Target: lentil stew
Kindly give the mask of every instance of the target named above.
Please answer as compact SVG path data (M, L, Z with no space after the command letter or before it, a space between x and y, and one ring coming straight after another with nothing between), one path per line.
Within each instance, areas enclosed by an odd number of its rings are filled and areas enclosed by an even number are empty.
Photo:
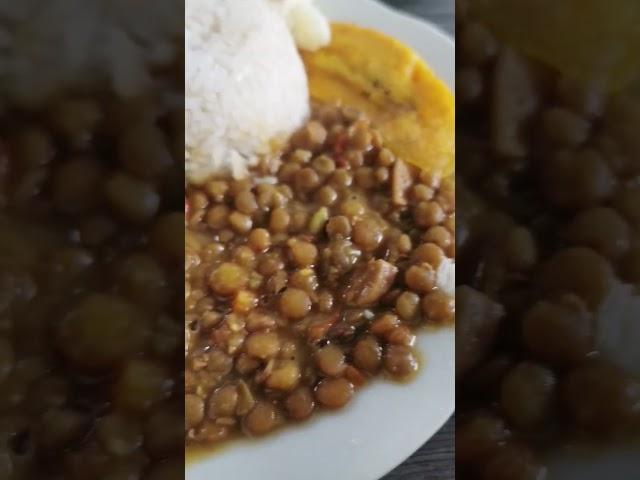
M187 445L215 445L236 435L261 436L283 424L306 420L318 410L342 409L371 378L382 374L397 380L411 378L419 364L414 345L416 329L426 324L449 325L454 321L454 299L439 287L442 272L454 259L455 192L452 179L442 179L409 166L384 147L383 139L362 114L349 108L324 105L315 107L312 119L295 135L282 155L263 159L247 179L214 178L199 186L189 186L184 208L187 212L185 274L185 432Z

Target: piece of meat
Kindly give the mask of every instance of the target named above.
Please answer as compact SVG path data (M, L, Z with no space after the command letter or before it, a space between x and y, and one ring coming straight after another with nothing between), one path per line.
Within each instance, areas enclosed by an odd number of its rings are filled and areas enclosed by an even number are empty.
M307 338L310 343L315 343L325 339L331 328L335 325L339 318L339 315L333 314L328 315L320 314L315 317L309 324L307 328Z
M392 174L391 191L393 203L398 206L404 206L408 204L408 199L407 197L408 191L414 182L413 174L409 166L404 161L397 159L393 168Z
M456 290L456 336L455 343L456 373L457 377L467 372L481 361L486 355L493 344L500 321L504 314L503 306L492 300L484 294L467 286L459 286Z
M343 275L352 270L359 259L362 253L360 249L350 241L340 238L331 241L323 250L321 258L321 265L323 273L330 283L335 282Z
M361 307L375 304L391 287L398 272L398 268L390 263L380 259L370 261L363 267L355 271L351 277L345 295L345 299L348 305Z

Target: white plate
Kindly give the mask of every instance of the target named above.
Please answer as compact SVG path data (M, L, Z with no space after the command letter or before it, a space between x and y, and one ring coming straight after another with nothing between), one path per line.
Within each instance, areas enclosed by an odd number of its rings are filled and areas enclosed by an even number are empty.
M252 442L239 442L187 466L186 480L209 480L225 478L231 480L376 480L405 460L437 431L454 412L454 332L452 328L441 331L419 335L418 345L423 357L423 367L415 380L407 385L400 385L378 382L360 391L350 405L340 412L323 415L307 424L290 427L268 438ZM431 25L393 11L371 0L317 0L320 7L333 20L347 21L387 33L412 46L453 91L455 68L455 47L452 39Z

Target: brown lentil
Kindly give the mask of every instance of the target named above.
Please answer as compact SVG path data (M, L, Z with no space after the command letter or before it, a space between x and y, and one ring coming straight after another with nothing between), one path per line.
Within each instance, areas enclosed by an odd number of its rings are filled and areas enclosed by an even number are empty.
M418 367L418 361L411 347L404 345L388 345L385 351L383 359L384 363L384 367L387 372L394 377L402 379L408 377L417 371Z
M307 315L311 309L312 304L308 294L304 291L296 288L287 288L282 294L280 301L280 312L286 317L293 319L299 319Z
M455 315L455 303L454 299L440 291L432 291L423 297L422 304L423 315L428 323L439 324L441 325L451 323L453 322Z
M354 393L354 387L349 381L343 378L328 378L320 381L316 388L315 395L316 400L323 406L330 409L335 409L344 407L351 399Z
M429 293L435 286L436 274L434 269L428 263L422 263L424 264L411 266L405 273L405 282L409 288L418 293Z
M278 415L276 409L272 404L265 402L260 402L244 417L244 427L249 434L257 436L266 434L275 428L278 422Z
M308 387L299 387L290 394L287 398L285 404L288 415L295 420L303 420L309 417L313 412L315 405L314 397L311 391Z
M331 376L338 376L344 371L345 365L345 359L344 354L340 348L334 345L328 345L318 350L315 354L315 360L319 369L324 375Z

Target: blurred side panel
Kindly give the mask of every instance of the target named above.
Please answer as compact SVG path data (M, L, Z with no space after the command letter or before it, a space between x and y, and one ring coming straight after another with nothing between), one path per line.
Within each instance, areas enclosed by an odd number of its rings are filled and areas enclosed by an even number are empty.
M640 68L637 61L639 5L635 2L466 0L457 2L457 119L458 265L456 353L457 393L456 455L458 476L468 480L604 478L635 479L640 468L637 443L640 433L640 324L637 320L640 309L640 178L640 104L637 96Z
M12 480L48 478L54 480L119 479L138 480L172 480L184 477L183 333L184 175L182 158L184 146L184 52L183 2L174 0L98 0L91 2L76 0L0 1L0 479Z

